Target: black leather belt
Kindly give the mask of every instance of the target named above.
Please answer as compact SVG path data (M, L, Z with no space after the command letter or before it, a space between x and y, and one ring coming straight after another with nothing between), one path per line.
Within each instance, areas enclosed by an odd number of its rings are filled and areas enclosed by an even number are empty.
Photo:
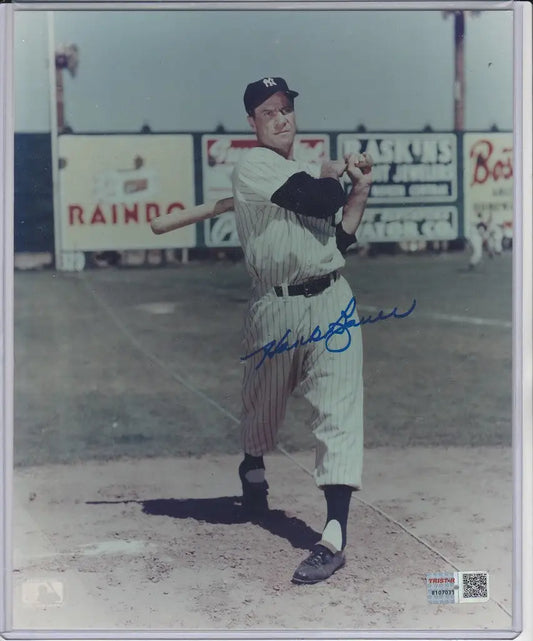
M336 270L328 275L304 282L299 284L287 286L287 292L288 296L298 296L302 295L306 297L310 297L318 294L322 292L338 279L339 275ZM283 288L280 286L274 286L275 293L280 297L284 295Z

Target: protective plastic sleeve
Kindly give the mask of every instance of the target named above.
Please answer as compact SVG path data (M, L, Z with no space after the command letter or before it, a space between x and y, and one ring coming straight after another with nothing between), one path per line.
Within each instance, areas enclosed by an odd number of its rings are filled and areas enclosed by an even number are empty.
M305 172L299 172L291 176L270 198L272 203L296 213L321 219L327 219L333 216L345 203L345 193L339 182L333 178L314 178Z
M356 234L349 234L343 229L341 221L336 227L336 239L337 247L341 253L341 254L345 254L349 246L357 242Z

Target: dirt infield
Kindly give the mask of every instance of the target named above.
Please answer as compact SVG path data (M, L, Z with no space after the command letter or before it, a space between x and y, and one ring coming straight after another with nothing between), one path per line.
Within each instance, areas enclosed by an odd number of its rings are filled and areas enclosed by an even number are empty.
M363 334L365 357L365 465L363 490L355 497L349 522L348 565L321 586L293 586L289 577L323 527L323 502L311 479L296 463L312 469L312 437L307 426L308 408L299 397L291 403L280 441L296 462L277 452L267 458L272 510L263 522L248 522L241 517L236 469L239 460L240 324L248 291L248 278L241 263L200 263L166 269L93 270L74 275L47 271L15 274L15 473L14 484L15 568L14 624L15 628L254 630L510 629L511 625L512 476L511 453L511 254L486 261L477 272L467 272L464 254L410 256L349 257L345 274L354 289L361 315L409 307L416 298L416 310L409 318L366 325ZM491 577L491 601L482 604L441 606L427 604L425 574L455 568L461 570L487 570ZM28 596L29 584L41 581L62 588L60 603L44 606Z
M72 629L268 630L398 630L509 629L511 625L511 485L509 448L412 448L404 451L382 447L367 452L364 488L352 501L346 566L321 586L294 586L290 581L293 571L319 537L324 519L323 501L311 479L279 453L267 458L271 511L266 518L251 523L241 516L239 500L240 488L235 472L240 456L232 455L80 463L76 466L46 466L18 470L15 479L15 628ZM488 570L492 601L476 604L436 605L427 603L426 573L454 570ZM61 587L63 603L45 606L24 602L23 591L34 580ZM300 453L297 462L311 467L313 453ZM384 511L395 523L374 510ZM429 550L415 535L434 548Z

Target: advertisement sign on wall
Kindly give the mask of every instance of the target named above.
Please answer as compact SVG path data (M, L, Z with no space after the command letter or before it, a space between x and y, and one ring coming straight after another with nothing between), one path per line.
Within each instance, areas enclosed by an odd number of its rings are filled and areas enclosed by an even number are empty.
M232 196L231 176L235 166L243 152L258 145L254 135L214 135L202 136L202 155L203 191L204 201L215 200ZM204 222L205 242L207 246L222 247L235 247L239 245L234 216L234 212L229 212ZM295 158L306 161L319 164L330 158L330 147L329 136L325 134L298 134L295 139L294 154Z
M458 211L456 206L443 204L426 207L404 207L370 208L366 210L356 236L359 242L396 242L418 240L452 240L457 238L458 218Z
M487 225L496 224L509 229L512 227L513 211L513 133L494 132L478 134L470 133L464 133L463 144L464 172L464 197L465 229L468 233L470 225L476 225L481 222Z
M349 153L369 152L374 161L372 185L368 204L418 204L453 202L457 200L457 148L456 135L451 133L373 133L371 134L340 134L337 139L338 156L342 157Z
M339 157L349 154L369 153L373 157L372 183L367 207L357 236L360 242L389 242L427 240L452 240L459 236L457 136L453 133L420 133L344 133L337 136L337 148ZM346 191L351 187L347 177L345 184Z
M61 249L71 251L79 251L174 248L194 247L196 243L196 229L194 225L158 237L150 230L150 222L154 217L168 214L195 204L193 139L191 135L124 135L66 136L59 136L59 174L61 230Z

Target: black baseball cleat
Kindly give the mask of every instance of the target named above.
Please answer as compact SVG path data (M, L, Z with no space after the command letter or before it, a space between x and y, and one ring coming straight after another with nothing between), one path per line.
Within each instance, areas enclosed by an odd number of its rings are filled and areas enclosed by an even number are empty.
M312 552L298 567L293 575L292 582L299 584L312 584L317 583L328 578L337 570L345 565L345 556L343 551L334 553L324 546L317 544Z
M259 482L251 482L246 479L245 474L251 470L245 468L245 460L239 465L239 475L242 485L243 494L242 505L244 511L251 515L260 515L266 513L269 509L267 497L269 485L266 480Z

